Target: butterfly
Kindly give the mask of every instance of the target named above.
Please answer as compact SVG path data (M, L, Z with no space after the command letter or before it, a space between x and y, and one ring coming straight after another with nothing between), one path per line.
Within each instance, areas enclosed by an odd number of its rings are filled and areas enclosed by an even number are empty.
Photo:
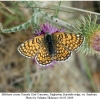
M48 65L54 61L63 61L67 60L70 56L71 55L71 51L72 51L78 48L82 43L84 39L83 36L70 33L58 32L51 34L48 33L44 35L44 34L37 36L36 36L31 39L27 41L26 41L20 45L19 44L18 50L20 53L21 54L26 57L31 58L35 58L36 62L40 65L44 66Z

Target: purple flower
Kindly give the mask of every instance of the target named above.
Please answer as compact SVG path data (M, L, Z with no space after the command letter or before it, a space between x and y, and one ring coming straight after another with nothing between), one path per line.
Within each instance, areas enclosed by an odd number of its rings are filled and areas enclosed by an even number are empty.
M92 35L90 43L91 43L91 47L95 50L100 52L100 31L99 31L97 32L96 32Z
M40 30L36 30L36 34L39 35L44 34L48 34L46 33L52 34L56 32L64 32L66 30L62 28L63 29L59 29L55 27L48 23L44 23L46 24L42 24L40 27Z

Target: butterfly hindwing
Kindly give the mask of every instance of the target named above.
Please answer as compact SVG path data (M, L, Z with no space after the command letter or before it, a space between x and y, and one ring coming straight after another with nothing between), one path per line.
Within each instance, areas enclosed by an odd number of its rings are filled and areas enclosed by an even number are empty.
M48 49L45 44L44 42L41 46L35 59L36 59L37 63L39 63L41 65L46 65L50 64L53 60L51 55L49 54Z
M68 59L70 57L71 53L71 52L66 49L66 47L65 49L63 45L58 42L56 43L55 44L55 50L56 52L55 53L54 60L59 61L64 61Z

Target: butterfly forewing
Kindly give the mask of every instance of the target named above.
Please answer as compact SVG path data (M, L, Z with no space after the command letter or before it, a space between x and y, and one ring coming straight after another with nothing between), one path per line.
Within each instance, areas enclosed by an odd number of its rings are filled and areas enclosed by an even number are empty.
M72 51L79 47L82 43L84 38L80 35L73 34L69 33L57 32L58 33L54 33L53 36L54 40L58 42L64 46L67 50Z
M63 39L63 43L66 48L71 51L72 51L78 48L82 43L84 39L83 36L74 34L66 33L64 33L65 37L65 39Z
M40 47L44 37L44 35L40 35L42 36L37 36L32 39L29 40L25 42L18 47L18 51L24 56L29 58L34 57L35 57L36 53L37 55L38 50Z

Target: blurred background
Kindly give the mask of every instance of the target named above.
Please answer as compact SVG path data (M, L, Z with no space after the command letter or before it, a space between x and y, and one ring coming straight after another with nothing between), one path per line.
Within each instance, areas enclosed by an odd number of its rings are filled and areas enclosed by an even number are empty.
M30 27L26 30L24 30L13 33L5 34L0 31L0 92L100 92L100 55L93 56L89 56L81 55L78 51L78 54L76 51L72 52L72 56L65 62L57 63L51 68L39 68L39 66L35 64L33 60L31 59L26 58L19 54L18 50L17 52L17 47L22 43L32 37L33 35L31 27ZM10 1L8 2L3 2L5 1L1 2L7 6L5 7L1 4L0 5L0 21L3 25L4 28L11 28L19 25L29 20L30 19L32 14L29 8L18 6L18 4ZM79 8L96 12L100 13L100 2L98 1L66 1L61 3L62 5L67 6ZM69 23L73 23L77 18L78 20L79 16L83 14L79 12L66 10L66 12L61 11L60 13L59 11L59 16L62 20L66 20ZM51 8L52 4L53 3L57 3L58 5L58 2L53 2L51 0L50 4L51 2L50 6L47 2L49 8ZM49 9L48 14L52 11ZM11 10L9 11L6 7L7 7ZM41 4L44 3L43 1Z

